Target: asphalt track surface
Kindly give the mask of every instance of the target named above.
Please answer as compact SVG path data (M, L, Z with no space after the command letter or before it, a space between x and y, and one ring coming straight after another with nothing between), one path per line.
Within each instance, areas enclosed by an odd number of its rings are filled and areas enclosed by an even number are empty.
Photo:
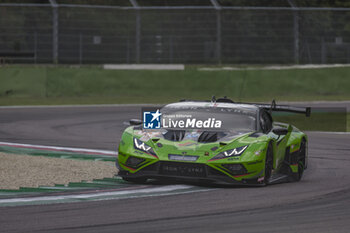
M260 232L331 232L350 232L350 134L309 132L309 167L301 181L296 183L285 183L261 187L215 187L209 191L195 193L175 195L77 203L8 207L0 207L0 232ZM131 118L140 118L140 108L135 106L106 106L104 107L11 108L0 108L0 141L98 149L115 150L119 138L124 127L123 122ZM344 103L340 106L349 106L349 103Z

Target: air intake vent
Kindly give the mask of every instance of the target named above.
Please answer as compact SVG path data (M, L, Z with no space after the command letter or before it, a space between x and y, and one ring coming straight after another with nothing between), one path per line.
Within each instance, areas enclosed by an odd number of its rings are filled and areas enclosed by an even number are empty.
M221 138L225 136L226 136L226 134L222 132L206 131L202 133L198 139L198 142L203 143L208 143L215 142Z
M182 141L185 135L185 131L183 130L169 130L163 135L166 140L175 141Z

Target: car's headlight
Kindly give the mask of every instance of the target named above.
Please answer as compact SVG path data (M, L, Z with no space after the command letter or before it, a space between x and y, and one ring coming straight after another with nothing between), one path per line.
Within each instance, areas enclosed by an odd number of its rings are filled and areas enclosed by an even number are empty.
M248 146L248 145L244 146L243 146L228 150L220 153L211 159L209 160L215 160L227 158L235 156L239 156L245 151Z
M136 138L134 138L134 148L136 149L144 152L151 155L156 156L156 155L153 149L149 146L140 140Z

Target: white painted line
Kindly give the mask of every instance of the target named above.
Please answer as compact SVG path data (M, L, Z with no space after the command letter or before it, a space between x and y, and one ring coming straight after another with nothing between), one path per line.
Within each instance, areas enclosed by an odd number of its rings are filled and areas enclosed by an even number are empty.
M199 71L208 71L233 70L279 70L298 69L312 69L329 68L348 67L350 67L350 64L308 64L304 65L292 65L286 66L276 65L272 66L254 67L210 67L198 68Z
M106 64L102 66L104 69L121 70L184 70L185 68L186 67L182 64Z
M312 133L327 134L334 134L338 135L336 134L341 135L350 135L350 132L335 132L321 131L308 131L306 132Z
M40 145L24 144L14 143L4 142L0 142L0 146L7 146L20 148L35 149L46 150L61 151L65 152L86 153L96 154L103 155L108 155L108 156L112 155L116 155L119 154L115 151L101 150L90 149L80 148L60 147L54 146L44 146Z
M54 196L29 197L27 198L18 198L0 199L0 204L21 203L35 202L50 201L62 201L72 199L79 199L79 200L83 199L104 198L113 197L111 196L117 197L123 195L146 194L159 192L163 193L164 192L168 192L193 188L193 186L185 185L171 185L169 186L159 187L153 188L149 188L137 190L127 190L110 192L106 192L87 194L64 195Z
M59 190L77 190L82 189L80 190L85 190L85 188L83 187L58 187L52 186L54 187L48 186L41 186L37 188L40 189L44 189Z

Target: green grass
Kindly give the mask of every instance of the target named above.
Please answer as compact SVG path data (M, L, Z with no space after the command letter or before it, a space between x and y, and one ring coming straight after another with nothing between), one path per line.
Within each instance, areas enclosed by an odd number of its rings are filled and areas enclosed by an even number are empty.
M350 131L350 126L348 123L350 119L350 114L345 112L341 113L319 112L317 110L312 112L310 117L306 117L302 114L278 113L280 112L273 113L274 120L280 122L289 123L304 131L324 131L341 132Z
M267 70L215 71L198 71L198 66L189 66L183 71L130 71L105 70L97 66L85 66L78 68L66 66L51 66L15 65L0 67L0 105L47 105L90 104L143 103L166 103L183 99L210 99L212 95L221 96L225 95L237 101L270 101L274 98L278 101L342 100L350 100L350 67L317 69ZM346 127L350 132L350 124L344 125L344 117L333 115L314 114L311 118L305 120L304 116L283 116L281 121L291 122L302 129L317 130L325 130L329 129L341 131ZM347 122L350 122L350 114L347 114ZM335 126L329 122L337 122ZM335 119L330 121L329 117Z
M278 101L340 100L350 100L350 67L317 69L267 70L227 71L198 71L196 66L187 67L184 71L132 71L104 70L97 66L84 66L80 68L74 68L66 66L16 66L0 66L0 105L13 105L88 104L137 103L165 103L182 99L210 99L212 95L221 96L225 95L239 101L270 101L274 98Z

